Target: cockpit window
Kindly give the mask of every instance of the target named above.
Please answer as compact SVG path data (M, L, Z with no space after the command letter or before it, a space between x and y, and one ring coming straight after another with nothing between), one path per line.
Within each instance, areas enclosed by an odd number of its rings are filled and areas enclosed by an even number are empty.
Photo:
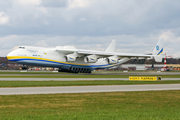
M21 49L25 49L25 47L18 47Z

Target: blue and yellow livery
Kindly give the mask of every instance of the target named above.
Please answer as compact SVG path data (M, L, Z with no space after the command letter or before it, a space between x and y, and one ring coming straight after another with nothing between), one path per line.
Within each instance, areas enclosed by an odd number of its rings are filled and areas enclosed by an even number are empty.
M110 44L105 51L94 51L88 50L76 49L75 47L69 46L58 46L54 48L30 47L32 46L22 46L8 54L7 57L9 61L13 61L24 65L38 66L59 68L59 72L63 72L84 73L91 73L92 70L99 69L103 69L113 67L119 64L121 64L127 61L132 57L139 57L150 58L155 57L163 52L163 49L161 43L161 39L158 43L158 49L160 49L160 51L158 51L156 47L153 51L151 55L143 54L136 54L118 53L114 52L115 48L116 42L114 39Z

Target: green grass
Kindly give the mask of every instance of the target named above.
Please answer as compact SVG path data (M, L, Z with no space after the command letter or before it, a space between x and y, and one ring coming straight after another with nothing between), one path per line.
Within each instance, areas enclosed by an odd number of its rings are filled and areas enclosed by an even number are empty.
M46 71L32 71L22 72L19 70L15 70L17 71L0 71L0 74L71 74L73 73L60 72ZM122 71L92 71L93 74L99 74L110 73L114 74L113 73L117 74L118 73L125 73ZM155 71L128 71L128 73L131 72L129 73L140 72L146 73L153 72L157 72Z
M179 84L180 82L180 80L162 81L125 81L113 80L105 81L98 80L94 81L0 81L0 87L36 87L53 86L82 86L99 85L127 85L144 84Z
M31 71L23 72L16 70L14 71L0 71L0 74L75 74L73 73L60 72L46 71ZM108 74L106 73L111 74L129 74L133 73L131 74L136 73L144 73L142 74L148 73L146 74L153 73L157 73L157 71L130 71L126 72L120 71L92 71L92 74ZM175 72L180 72L180 71L170 71L166 72L162 72L164 73Z
M176 120L180 119L180 91L147 91L145 92L122 92L100 93L93 93L71 94L60 94L38 95L18 95L4 96L0 96L0 119L3 120Z
M62 74L59 72L55 72L49 71L47 72L45 71L46 72L42 71L43 72L35 71L21 72L19 71L10 71L4 72L6 71L0 71L0 74Z
M161 76L163 78L180 78L180 75L90 75L86 74L82 75L83 74L79 74L73 75L75 74L65 75L60 75L62 74L58 75L43 75L45 74L41 75L21 75L17 74L19 75L6 75L0 76L0 78L129 78L129 76Z
M47 76L49 75L34 75L36 76L31 75L19 76L20 75L16 76L0 76L0 78L127 78L130 76L126 75L80 75L76 74L78 75L53 75L55 76L51 75ZM179 76L180 78L180 75Z

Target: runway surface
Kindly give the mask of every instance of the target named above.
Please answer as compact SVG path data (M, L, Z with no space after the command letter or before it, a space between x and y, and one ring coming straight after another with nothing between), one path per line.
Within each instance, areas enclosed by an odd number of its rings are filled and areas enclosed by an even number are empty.
M102 86L79 86L55 87L30 87L12 88L0 88L0 95L13 95L36 94L49 94L66 93L85 93L102 92L110 92L135 91L147 91L164 90L180 90L180 84L157 84L155 85L120 85Z
M72 76L76 75L78 76L79 75L93 75L91 76L96 75L180 75L180 72L104 72L100 73L96 72L98 73L86 74L75 74L71 73L73 74L69 73L54 73L54 74L51 72L43 73L35 71L34 73L28 71L29 72L19 72L19 74L17 73L18 74L14 73L16 74L13 73L12 75L12 72L10 72L7 74L0 74L0 76L8 76L6 75L11 76L63 76L63 75L67 76L67 75L69 76L74 75ZM35 73L39 73L37 74L33 74Z
M0 81L83 81L98 80L129 80L129 78L0 78ZM162 80L180 80L180 78L162 78Z

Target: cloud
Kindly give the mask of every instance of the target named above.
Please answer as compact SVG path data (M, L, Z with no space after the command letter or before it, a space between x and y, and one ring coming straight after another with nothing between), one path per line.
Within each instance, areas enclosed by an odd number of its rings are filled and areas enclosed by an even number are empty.
M7 15L2 11L0 13L0 25L4 25L9 23L9 16Z
M45 7L56 8L66 7L66 6L68 2L67 0L52 0L54 1L48 0L42 0L42 1L41 5Z
M85 8L91 5L91 1L89 0L68 0L69 3L68 8L68 9L81 8Z
M164 33L157 35L152 35L148 37L141 37L132 35L128 35L108 36L100 36L96 37L90 36L82 36L84 37L76 36L51 36L45 35L47 36L41 35L15 35L4 37L0 37L0 43L1 41L0 50L0 55L3 56L7 55L11 50L15 46L34 46L49 47L64 46L66 45L73 46L79 49L95 50L99 50L103 51L108 46L111 41L111 40L116 39L117 41L116 52L129 53L137 53L141 54L145 53L149 53L153 48L157 42L159 37L163 35ZM174 37L170 36L169 37L170 40L165 39L164 42L164 49L166 54L167 52L167 55L171 55L175 57L179 56L178 55L177 52L173 51L178 51L179 47L178 46L180 45L172 43L171 40L175 39L178 37L176 35L172 36ZM6 50L6 52L3 51Z
M81 21L89 21L87 19L83 17L83 18L78 19Z
M51 1L45 0L15 0L10 2L7 0L6 9L4 7L3 9L9 17L9 22L11 25L11 27L7 26L3 26L0 30L4 31L0 33L1 37L3 35L19 34L21 35L46 34L62 36L72 36L76 35L85 36L97 36L120 35L124 34L129 35L135 35L144 36L149 34L161 32L163 30L171 30L177 34L180 29L179 24L180 18L179 14L180 8L180 3L176 0L170 2L167 0L152 0L151 2L147 1L131 0L93 0L55 0ZM0 5L0 9L4 6Z
M39 5L41 2L41 0L17 0L17 3L18 1L21 5L25 6L34 5Z
M4 55L9 50L15 46L26 45L34 46L39 45L50 47L58 45L73 45L78 48L99 50L103 50L113 38L117 40L117 52L134 52L136 53L149 52L160 37L164 38L165 50L167 54L180 56L180 53L175 54L179 49L178 44L180 44L180 18L179 14L180 8L180 4L179 0L175 0L171 1L167 0L153 0L149 1L133 0L0 0L0 36L1 48L0 55ZM6 49L5 53L2 51Z
M41 47L48 47L47 43L43 40L39 41L34 45Z

